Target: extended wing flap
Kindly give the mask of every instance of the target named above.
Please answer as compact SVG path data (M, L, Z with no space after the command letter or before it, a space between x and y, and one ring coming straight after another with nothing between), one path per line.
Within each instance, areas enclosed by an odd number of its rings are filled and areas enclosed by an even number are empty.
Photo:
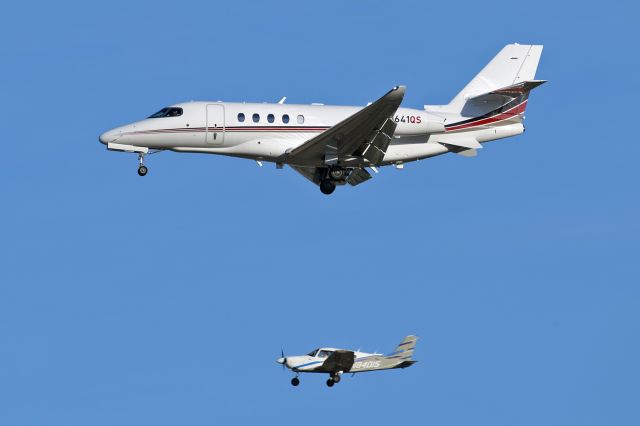
M362 168L354 168L345 181L352 186L358 185L372 178L371 174Z
M364 145L362 156L368 160L372 164L377 165L381 164L394 132L397 125L392 119L387 119L383 126L379 129L376 129L368 144Z

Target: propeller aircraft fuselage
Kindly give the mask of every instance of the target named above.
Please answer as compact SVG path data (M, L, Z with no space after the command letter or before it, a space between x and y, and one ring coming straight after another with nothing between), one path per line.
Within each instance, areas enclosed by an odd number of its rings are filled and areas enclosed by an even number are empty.
M306 355L290 356L285 356L283 350L277 362L297 374L291 381L293 386L299 386L299 373L325 373L330 375L326 385L331 387L340 381L342 373L357 373L409 367L417 362L412 357L418 337L411 335L404 338L392 353L385 355L381 354L332 348L321 348L315 349Z

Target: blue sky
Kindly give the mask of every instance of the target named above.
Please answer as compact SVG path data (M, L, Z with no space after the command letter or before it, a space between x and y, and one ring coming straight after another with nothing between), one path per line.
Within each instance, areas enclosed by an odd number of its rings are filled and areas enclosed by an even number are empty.
M638 83L638 6L630 1L593 4L553 2L282 2L25 2L6 4L0 17L2 152L0 156L0 425L87 425L336 424L541 425L637 425L640 421L640 320L638 159L640 152L633 129ZM168 104L189 99L273 102L286 95L289 102L364 105L397 84L407 84L406 107L448 102L504 44L513 42L545 44L537 77L550 80L530 97L525 135L490 144L474 159L450 155L407 165L403 171L386 169L360 188L340 188L329 198L293 172L238 159L170 153L151 156L147 178L137 177L134 155L107 152L96 138L102 131L146 116ZM328 390L322 376L306 375L295 389L275 361L282 345L290 355L325 345L387 351L411 332L421 337L412 369L355 376Z

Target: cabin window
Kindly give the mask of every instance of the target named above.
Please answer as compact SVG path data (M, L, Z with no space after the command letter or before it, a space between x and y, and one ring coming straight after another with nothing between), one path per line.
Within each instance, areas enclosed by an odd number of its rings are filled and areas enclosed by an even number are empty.
M237 116L238 123L239 122L244 122L245 120L245 114L243 113L239 113Z
M269 123L273 123L275 120L275 118L273 114L268 114L267 119L267 120Z
M297 118L297 123L300 124L304 124L304 122L305 120L303 115L298 115Z
M260 115L256 113L254 115L253 113L252 119L254 123L258 123L260 120Z
M285 114L282 117L282 122L286 124L289 123L290 120L289 115Z
M149 118L153 118L174 117L180 116L184 113L182 108L172 107L168 107L162 109L154 114L148 117Z
M315 355L318 351L318 349L315 349L309 353L308 356L314 357Z

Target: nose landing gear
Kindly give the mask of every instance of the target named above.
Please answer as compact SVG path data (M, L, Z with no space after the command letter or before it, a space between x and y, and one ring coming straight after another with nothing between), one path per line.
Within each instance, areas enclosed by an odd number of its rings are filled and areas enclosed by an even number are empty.
M297 376L293 378L292 377L291 384L294 386L298 386L300 383L300 381L298 377Z
M138 175L140 176L144 176L148 173L148 169L144 164L144 155L145 154L141 153L139 155L139 160Z

